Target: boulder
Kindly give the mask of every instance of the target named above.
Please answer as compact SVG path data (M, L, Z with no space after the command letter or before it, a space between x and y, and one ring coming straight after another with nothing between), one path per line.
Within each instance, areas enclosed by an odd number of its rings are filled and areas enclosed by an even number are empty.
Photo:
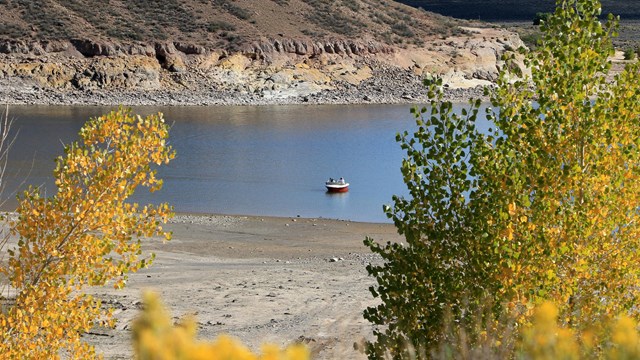
M299 41L295 41L297 42L294 42L295 49L295 53L299 55L306 55L308 51L307 46L305 43Z
M339 42L334 43L333 47L335 51L336 54L346 54L346 51L343 43L339 41Z
M165 57L168 55L177 53L177 49L175 47L173 43L156 43L154 47L155 48L155 52L157 57Z
M62 52L66 51L71 47L72 47L70 43L66 41L46 41L42 43L45 52L50 53Z
M110 43L104 43L96 42L92 40L88 39L73 39L69 42L76 48L76 50L86 57L105 56L114 56L119 55L115 45Z
M333 44L329 43L326 43L324 46L324 50L326 53L333 54L335 53L335 48L334 50Z
M172 72L183 72L187 70L184 60L178 51L173 43L156 43L155 48L155 54L158 61L162 68L166 69Z
M151 57L155 57L156 53L155 49L153 45L145 44L127 44L129 45L125 46L125 50L126 54L131 55L141 55Z
M188 55L201 55L205 53L206 53L206 51L205 47L196 45L194 44L189 44L177 42L174 42L173 44L176 50Z

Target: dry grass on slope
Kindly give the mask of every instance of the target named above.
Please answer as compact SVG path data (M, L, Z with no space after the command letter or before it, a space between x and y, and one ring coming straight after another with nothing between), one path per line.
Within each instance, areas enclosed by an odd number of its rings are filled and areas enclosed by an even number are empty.
M340 38L354 38L377 41L391 45L419 45L431 38L443 37L459 32L460 21L420 10L389 0L113 0L105 2L101 0L0 0L0 10L4 20L0 25L0 39L25 40L64 40L76 38L86 38L103 41L134 42L181 41L213 48L236 48L245 43L264 37L272 38L281 37L320 40Z

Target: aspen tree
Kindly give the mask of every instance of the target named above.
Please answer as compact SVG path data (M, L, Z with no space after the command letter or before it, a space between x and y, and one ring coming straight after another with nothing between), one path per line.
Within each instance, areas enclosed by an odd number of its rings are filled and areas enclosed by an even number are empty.
M489 325L505 313L515 319L517 326L528 323L534 307L548 300L557 305L559 325L571 328L577 335L603 318L623 313L639 319L640 241L640 67L637 62L629 63L621 73L611 77L612 36L616 35L617 19L611 16L601 24L599 0L558 0L555 13L542 24L543 38L534 52L521 49L530 76L512 65L516 54L505 56L506 65L495 88L487 90L492 105L485 110L493 128L487 133L477 131L476 120L482 105L477 100L459 114L439 96L440 80L429 81L433 100L430 108L415 110L418 130L397 136L406 156L401 169L410 197L394 197L394 205L384 209L406 239L406 244L378 244L368 239L364 242L385 260L382 265L369 265L367 269L378 283L370 291L382 304L366 309L364 316L375 325L376 341L368 344L367 352L371 359L390 355L394 358L412 358L415 349L428 349L441 341L445 315L450 312L456 325L463 326L489 304L494 314L483 320Z
M18 240L17 248L9 249L8 266L0 268L1 273L8 278L14 301L0 313L0 353L3 359L55 359L59 358L88 359L97 357L93 347L82 341L81 335L96 325L113 326L112 309L102 306L100 300L84 293L86 286L102 286L110 284L119 289L126 284L127 274L150 264L154 256L142 256L140 238L160 235L170 239L170 234L164 232L161 225L173 214L168 204L140 206L126 201L138 186L146 186L152 191L159 190L163 182L156 177L155 167L169 162L175 154L167 142L169 127L165 124L161 114L146 117L134 116L129 110L121 109L88 121L80 131L80 141L65 147L65 155L57 159L54 174L57 191L52 197L44 197L39 189L31 188L18 198L17 220L10 224L12 233Z

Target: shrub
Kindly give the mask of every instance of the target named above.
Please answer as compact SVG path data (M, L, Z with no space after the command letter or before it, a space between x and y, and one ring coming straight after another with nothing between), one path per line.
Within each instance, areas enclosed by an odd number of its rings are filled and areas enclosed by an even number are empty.
M147 292L144 297L144 311L133 325L134 348L137 360L166 359L201 360L268 360L272 359L287 360L308 360L310 356L309 351L301 344L292 345L283 350L274 345L263 345L261 354L256 355L237 341L225 335L219 337L210 343L196 341L196 323L191 319L187 319L177 326L173 326L171 318L165 310L157 295Z
M391 31L401 37L408 38L412 38L416 35L415 34L407 24L402 22L400 22L391 26Z
M628 48L624 50L623 55L625 60L631 60L635 59L636 55L636 53L632 48Z
M552 14L551 13L543 12L537 12L534 17L533 21L533 25L540 25L548 21Z
M162 186L150 164L161 165L173 158L174 153L166 143L168 128L159 114L144 118L131 116L130 111L122 109L91 120L84 125L80 132L81 142L65 147L65 156L57 158L54 176L58 191L54 196L47 198L42 196L39 189L31 188L20 197L17 211L18 219L11 224L11 231L19 240L17 249L9 249L9 265L0 267L0 273L6 276L16 296L12 303L0 313L0 354L9 359L58 359L63 353L71 358L90 359L96 357L93 347L82 341L81 335L97 324L108 326L113 325L111 308L102 308L99 300L82 292L86 286L102 286L112 282L114 287L120 288L125 285L128 273L149 265L154 257L141 258L140 237L161 234L169 238L171 234L163 233L160 223L166 221L171 214L167 204L141 207L125 201L139 185L149 187L153 192Z
M212 32L216 32L221 30L224 31L235 31L236 27L233 25L229 23L222 21L213 21L207 25L207 31Z
M380 298L382 304L366 309L364 317L375 324L376 341L368 344L367 351L371 358L383 357L387 351L395 358L410 358L406 343L432 346L440 340L444 316L448 310L457 324L465 324L479 308L485 295L492 298L494 320L505 311L515 318L519 328L529 322L532 306L549 300L557 304L563 327L569 323L578 336L607 314L627 313L638 318L640 270L640 226L637 208L640 198L640 105L636 99L640 91L640 64L631 62L612 82L607 82L613 48L610 39L618 23L612 15L604 25L599 22L600 2L585 0L558 1L556 12L542 25L543 37L540 47L531 53L521 49L532 75L526 77L513 62L516 55L511 53L494 90L487 90L492 105L486 111L493 128L481 134L475 124L481 101L473 101L459 114L453 112L452 104L441 100L441 80L430 81L431 108L415 109L417 128L411 136L406 132L397 137L407 156L401 167L409 198L395 196L393 206L384 209L406 240L406 244L376 244L368 238L365 243L385 260L381 266L367 266L368 272L376 278L377 286L370 288L374 297Z
M251 12L245 9L238 6L232 4L228 4L226 8L228 12L239 19L244 20L250 19L252 15Z
M230 14L242 20L246 20L252 17L251 12L243 8L236 5L230 0L214 0L213 3L223 8Z
M360 3L354 0L342 0L342 5L347 7L352 11L358 13L361 9Z
M334 32L343 35L353 36L357 35L366 24L363 23L352 17L345 16L333 9L334 4L332 2L328 2L315 0L303 0L304 2L313 7L313 10L306 15L306 18L317 25L324 30Z
M533 360L560 359L589 359L594 358L611 360L640 359L640 336L637 322L628 316L623 315L603 318L588 331L578 334L559 319L558 307L550 302L544 302L534 309L531 324L524 326L519 333L513 330L513 320L503 319L501 324L482 324L478 321L472 333L478 335L476 339L470 339L469 334L466 330L449 323L444 332L450 334L445 341L429 354L429 358L434 360L457 359L529 359Z
M520 34L520 37L524 44L531 49L535 49L538 45L541 39L541 35L537 33L529 33L525 34Z
M24 28L14 24L9 24L3 23L1 24L0 25L0 35L5 37L18 39L26 36L28 33L27 29Z

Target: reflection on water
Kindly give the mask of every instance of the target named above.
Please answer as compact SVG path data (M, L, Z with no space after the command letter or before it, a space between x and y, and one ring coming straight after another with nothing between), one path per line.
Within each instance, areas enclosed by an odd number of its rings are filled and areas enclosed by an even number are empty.
M139 191L133 200L140 202L169 202L180 212L317 217L347 219L358 221L388 222L381 205L391 202L392 195L407 193L399 170L403 154L395 141L396 133L415 126L408 106L394 105L311 106L211 107L138 107L133 110L141 114L163 112L167 121L172 125L170 142L177 152L177 158L167 166L159 168L159 176L164 179L164 188L150 196L147 191ZM11 152L5 195L11 197L22 181L41 186L50 194L55 190L51 175L54 166L53 159L62 153L64 144L76 139L77 132L87 119L109 111L114 107L80 107L13 106L9 112L15 120L14 130L19 130L19 136ZM343 177L352 184L349 193L327 194L323 183L331 176ZM15 201L9 201L5 208L15 207Z

